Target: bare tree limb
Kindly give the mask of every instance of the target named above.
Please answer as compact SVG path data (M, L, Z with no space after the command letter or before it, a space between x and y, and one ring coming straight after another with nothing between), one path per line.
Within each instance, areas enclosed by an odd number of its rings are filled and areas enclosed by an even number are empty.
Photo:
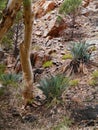
M3 18L0 24L0 41L1 41L6 32L7 32L12 25L16 16L16 15L20 8L22 3L22 0L9 0L6 7L3 12Z

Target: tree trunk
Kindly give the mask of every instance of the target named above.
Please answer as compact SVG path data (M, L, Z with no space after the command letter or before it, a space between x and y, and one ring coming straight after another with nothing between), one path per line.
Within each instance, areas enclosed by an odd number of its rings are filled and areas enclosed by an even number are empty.
M24 22L25 26L24 35L24 40L20 45L20 58L22 67L23 73L25 84L25 88L23 94L23 96L25 103L26 106L27 104L33 97L32 91L33 87L33 77L32 68L30 60L30 51L32 40L32 29L33 21L32 17L33 19L32 14L32 5L31 7L32 3L31 0L24 0L23 4L24 14Z
M31 1L33 0L8 0L7 6L6 7L4 11L3 12L3 18L0 24L0 41L1 41L6 32L7 32L12 25L14 21L15 17L21 6L21 5L23 1L24 17L25 30L24 33L24 40L20 45L20 58L23 72L25 84L25 89L23 93L24 101L25 101L25 105L33 98L32 93L33 80L33 76L31 64L30 59L30 48L32 40L32 29L33 21L32 10L31 6L32 2Z
M1 41L6 32L7 32L12 25L16 16L16 15L19 10L21 6L22 0L9 0L5 9L3 12L3 18L0 24L0 41Z

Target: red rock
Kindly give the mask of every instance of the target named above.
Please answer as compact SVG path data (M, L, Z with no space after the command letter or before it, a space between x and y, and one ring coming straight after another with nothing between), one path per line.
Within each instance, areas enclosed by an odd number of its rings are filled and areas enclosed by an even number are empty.
M35 3L33 7L33 11L35 12L37 18L39 18L44 15L44 9L42 7L46 0L39 0L39 1Z
M45 15L44 9L42 7L40 8L39 9L36 14L36 18L40 18Z
M55 2L51 1L46 1L43 6L45 13L45 14L50 11L54 9L56 5Z
M67 28L67 24L62 20L61 22L57 22L57 18L53 19L52 19L49 24L47 31L46 29L43 36L45 37L49 36L54 37L58 37L63 30Z
M56 3L55 2L51 0L52 1L41 0L37 2L36 2L33 8L34 12L36 12L36 18L40 18L46 14L48 14L46 13L54 9L56 5Z

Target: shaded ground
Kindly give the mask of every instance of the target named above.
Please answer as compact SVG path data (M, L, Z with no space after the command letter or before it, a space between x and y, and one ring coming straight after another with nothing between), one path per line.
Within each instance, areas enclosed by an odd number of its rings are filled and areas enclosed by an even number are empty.
M98 105L98 86L92 87L94 86L88 86L82 78L81 80L83 81L78 86L69 88L66 94L63 94L63 101L55 101L55 100L50 104L46 104L42 106L37 108L35 107L29 107L25 110L22 110L20 106L18 106L17 101L19 102L20 100L14 95L13 97L12 91L7 90L7 92L5 89L5 94L1 97L0 98L0 129L3 130L33 130L31 129L37 130L41 130L39 129L46 130L53 130L67 127L68 129L70 126L70 129L75 130L83 129L87 130L87 128L93 126L92 129L94 129L94 127L97 127L97 123ZM84 78L85 80L85 75ZM13 98L14 96L14 100Z

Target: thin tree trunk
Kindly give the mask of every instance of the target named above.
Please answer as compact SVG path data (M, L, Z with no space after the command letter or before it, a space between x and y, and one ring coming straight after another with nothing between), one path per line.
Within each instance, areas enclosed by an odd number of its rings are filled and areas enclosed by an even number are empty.
M22 0L9 0L5 9L3 12L3 18L0 24L0 41L1 41L6 32L7 32L12 25L16 16L16 15L19 10L21 6Z
M33 77L32 68L30 60L30 51L32 40L32 29L33 21L32 17L33 19L32 14L32 5L31 7L32 3L31 0L24 0L23 6L24 12L24 22L25 26L24 35L24 40L20 45L20 58L22 67L23 73L25 84L25 88L23 93L23 97L25 102L25 106L33 97L32 91L33 87Z

